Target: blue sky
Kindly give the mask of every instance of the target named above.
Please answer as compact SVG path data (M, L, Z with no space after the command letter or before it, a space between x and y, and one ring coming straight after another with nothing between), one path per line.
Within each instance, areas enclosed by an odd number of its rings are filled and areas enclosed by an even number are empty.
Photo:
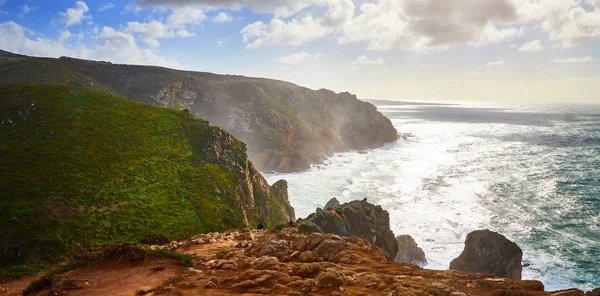
M183 69L274 78L289 81L312 88L324 88L355 93L362 98L412 100L474 100L600 103L600 0L276 0L172 0L84 1L0 0L0 49L29 55L55 57L66 56L131 64L156 65Z

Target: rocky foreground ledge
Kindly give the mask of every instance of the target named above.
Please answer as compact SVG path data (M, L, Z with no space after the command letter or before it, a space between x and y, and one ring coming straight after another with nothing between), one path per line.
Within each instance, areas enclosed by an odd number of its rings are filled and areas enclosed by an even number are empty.
M397 263L387 260L383 250L360 238L318 233L302 234L294 227L278 230L251 230L199 235L186 240L152 248L170 250L189 256L192 260L193 268L177 264L171 259L147 259L141 262L131 262L121 258L114 258L100 264L66 272L55 277L53 285L31 295L246 295L384 295L389 296L412 295L559 295L586 295L579 290L545 292L543 283L536 281L518 281L487 274L466 273L459 271L441 271L422 269L416 265ZM25 282L21 281L21 286L17 283L0 284L0 295L20 295Z

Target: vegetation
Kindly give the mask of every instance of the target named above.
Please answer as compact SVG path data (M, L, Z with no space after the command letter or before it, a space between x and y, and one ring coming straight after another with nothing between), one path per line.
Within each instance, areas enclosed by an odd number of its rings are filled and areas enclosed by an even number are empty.
M206 160L205 150L210 140L223 131L185 111L150 106L94 90L51 84L0 85L0 197L0 277L16 277L39 272L39 263L62 261L61 257L77 249L83 249L115 241L140 242L147 233L169 233L169 239L178 240L195 234L244 227L244 215L235 189L245 177L244 172L228 170L230 163ZM245 144L233 139L233 145L227 148L246 162ZM258 213L250 214L249 221L258 223ZM265 217L276 223L288 222L279 218ZM267 204L273 196L262 196ZM272 211L284 211L282 206Z

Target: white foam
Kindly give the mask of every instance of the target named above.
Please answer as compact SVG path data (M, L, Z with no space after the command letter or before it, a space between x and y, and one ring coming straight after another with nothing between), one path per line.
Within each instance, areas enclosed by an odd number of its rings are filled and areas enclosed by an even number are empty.
M390 213L391 227L396 235L410 234L424 250L429 262L426 268L435 269L447 269L451 260L459 255L463 248L466 235L473 230L487 228L498 231L518 243L525 251L524 259L532 265L524 269L524 278L542 280L550 291L572 287L589 289L592 285L573 282L576 275L571 271L573 265L560 256L554 256L526 244L532 233L532 224L543 225L535 219L550 214L540 203L562 203L563 207L553 211L569 210L569 202L551 199L556 183L553 164L553 154L546 154L543 147L525 147L523 142L516 141L510 142L499 140L503 135L524 131L531 132L549 127L526 127L495 123L479 124L428 121L412 118L392 117L392 122L400 132L412 134L416 136L389 144L380 149L369 150L367 154L352 152L340 153L305 172L289 174L266 174L267 181L271 184L282 178L288 180L290 201L298 217L306 217L335 196L342 203L367 197L370 202L381 205ZM407 106L384 106L385 111L400 110ZM503 194L510 194L510 202L504 202L509 199ZM522 194L522 198L515 198L515 194Z

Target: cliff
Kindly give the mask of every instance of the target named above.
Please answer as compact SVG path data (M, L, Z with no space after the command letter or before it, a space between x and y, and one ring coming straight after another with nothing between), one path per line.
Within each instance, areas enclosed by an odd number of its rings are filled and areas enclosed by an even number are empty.
M0 56L0 84L10 84L30 82L41 82L58 83L93 89L153 105L189 110L195 117L205 119L229 132L247 144L250 158L258 170L287 172L306 170L311 163L319 163L334 152L350 149L363 149L379 147L397 139L397 132L388 118L384 117L372 104L360 101L354 95L323 90L316 91L285 82L265 79L197 72L181 71L157 67L119 65L103 62L96 62L67 58L54 59L19 56Z
M25 84L0 87L0 201L0 266L4 267L57 261L74 250L114 241L138 241L148 233L167 235L170 240L182 239L194 234L257 226L262 220L269 226L285 224L296 218L287 198L287 185L284 180L270 187L247 158L246 145L231 135L186 111L151 106L93 90L50 84Z
M177 261L171 259L146 256L132 256L131 251L120 251L100 262L70 271L54 274L37 281L27 291L35 291L32 295L196 295L369 295L395 296L426 295L440 296L493 295L515 296L519 295L540 296L584 296L583 292L576 290L546 292L542 283L538 281L519 281L496 277L490 274L422 269L416 265L391 262L386 259L383 250L360 238L317 233L307 235L298 233L297 228L286 228L282 230L256 231L232 231L199 235L182 241L148 248L164 252L173 251L190 258ZM28 282L37 278L31 278L27 280L0 284L7 296L18 295L28 286ZM590 291L587 295L598 295Z

